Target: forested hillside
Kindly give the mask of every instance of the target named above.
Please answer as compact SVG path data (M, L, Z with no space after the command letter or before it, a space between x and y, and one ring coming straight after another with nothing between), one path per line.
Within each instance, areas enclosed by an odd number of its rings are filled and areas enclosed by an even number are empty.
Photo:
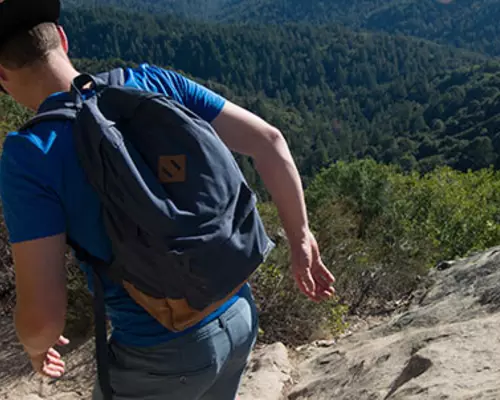
M370 156L379 161L399 164L406 170L415 168L425 171L437 165L446 164L458 169L479 168L497 163L497 151L500 147L496 115L500 109L500 70L497 64L479 55L451 49L420 40L379 34L357 33L340 26L326 26L315 28L309 25L289 24L282 26L245 26L187 22L176 17L133 14L110 9L66 11L62 21L71 40L71 57L88 60L90 70L101 64L104 69L112 65L147 62L182 70L237 102L251 109L283 130L289 141L301 171L306 180L322 167L333 161ZM245 168L251 176L251 168Z
M72 8L76 6L85 8L94 7L110 6L124 9L130 11L159 14L176 14L184 17L208 20L219 20L222 16L224 11L229 11L235 3L242 3L238 0L187 0L183 1L177 0L144 0L140 1L136 0L63 0L63 5L67 8Z
M458 168L462 166L453 151L461 151L474 137L474 132L459 143L442 143L446 129L459 139L462 131L470 128L469 123L456 114L462 106L453 91L468 92L466 85L479 86L475 92L467 96L468 101L494 102L495 90L489 82L487 92L480 88L486 82L479 78L495 71L493 66L486 67L481 56L460 52L419 40L376 34L356 33L338 26L316 28L306 25L295 24L283 26L241 26L186 22L172 17L132 16L118 11L101 9L97 11L66 12L63 21L72 40L72 56L80 58L98 57L102 59L117 57L126 61L155 63L184 71L199 79L216 82L226 86L224 94L255 111L281 128L289 140L304 175L309 176L330 161L370 155L381 161L402 163L407 168L413 167L420 159L425 168L431 163L448 163ZM425 139L426 147L420 148Z
M352 1L338 0L321 1L317 0L308 1L298 0L201 0L145 0L141 1L133 0L65 0L65 4L69 7L80 6L89 7L112 6L135 11L161 13L172 13L183 16L200 19L230 22L240 21L249 22L264 22L269 23L289 21L314 22L329 22L336 20L347 22L359 22L362 18L386 5L399 2L392 0L387 1L379 0L356 0Z
M68 7L79 5L114 5L129 10L153 11L157 13L172 13L193 18L228 22L275 23L291 22L328 23L337 22L352 28L416 36L441 43L462 47L495 55L500 55L500 29L497 23L500 16L500 0L389 0L385 1L379 0L307 0L192 0L188 1L172 0L147 0L139 2L135 0L65 0Z

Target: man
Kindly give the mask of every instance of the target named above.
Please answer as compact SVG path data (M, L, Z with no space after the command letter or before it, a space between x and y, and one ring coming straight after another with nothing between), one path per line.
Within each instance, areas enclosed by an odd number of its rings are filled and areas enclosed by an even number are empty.
M15 266L17 298L15 324L18 337L37 372L56 379L64 374L65 366L54 346L67 344L68 340L62 336L67 304L65 268L66 234L70 235L95 256L106 260L111 254L110 242L102 220L100 203L77 160L70 121L51 121L40 123L28 131L11 133L5 140L1 162L0 186L5 218L9 232ZM131 299L122 287L105 279L106 308L113 328L109 346L111 358L111 380L116 399L131 399L228 400L236 398L240 379L257 336L257 315L250 289L247 284L231 299L195 326L183 332L170 332ZM125 70L126 85L170 95L210 123L230 149L252 157L259 172L277 207L291 247L292 271L300 289L314 302L333 296L333 277L322 262L316 242L309 228L299 175L282 134L260 118L177 73L144 64L138 68ZM62 27L57 24L60 6L58 0L0 0L0 86L17 101L35 111L45 102L56 97L65 98L74 78L79 75L68 58L68 41ZM93 399L103 398L97 384ZM88 265L81 268L91 277Z

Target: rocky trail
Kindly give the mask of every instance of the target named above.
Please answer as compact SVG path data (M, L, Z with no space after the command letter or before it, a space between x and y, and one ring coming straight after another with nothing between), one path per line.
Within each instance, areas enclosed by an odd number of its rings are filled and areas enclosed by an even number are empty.
M500 400L500 251L499 247L466 259L443 263L430 273L430 283L414 293L409 305L381 323L355 332L335 342L318 342L295 349L288 349L280 343L259 347L255 351L241 387L240 400L377 400L417 399L442 400ZM93 347L92 340L74 346L65 356L69 371L61 380L53 381L33 376L16 340L10 321L3 318L0 336L0 399L24 400L52 399L57 400L90 399L94 376Z

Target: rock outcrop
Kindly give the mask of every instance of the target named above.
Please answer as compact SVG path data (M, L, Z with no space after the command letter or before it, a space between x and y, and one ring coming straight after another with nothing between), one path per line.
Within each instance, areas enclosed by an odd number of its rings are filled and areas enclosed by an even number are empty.
M500 247L465 259L442 263L430 273L427 284L414 293L408 306L376 326L354 333L336 342L321 342L289 351L280 343L256 348L241 388L241 400L389 400L405 399L452 400L500 400ZM23 400L53 399L58 400L89 399L94 375L92 341L85 343L66 356L69 373L57 383L28 375L29 369L10 328L0 334L0 399Z
M272 345L266 346L256 349L249 364L246 374L241 386L240 395L240 400L272 400L281 399L291 381L291 377L293 369L288 354L286 347L281 343L277 343Z
M428 276L433 281L427 288L415 293L409 307L386 322L370 330L353 335L340 341L338 345L326 350L319 348L307 355L299 365L300 383L294 387L288 395L289 400L364 400L429 399L444 400L487 399L500 400L500 247L467 259L441 264Z

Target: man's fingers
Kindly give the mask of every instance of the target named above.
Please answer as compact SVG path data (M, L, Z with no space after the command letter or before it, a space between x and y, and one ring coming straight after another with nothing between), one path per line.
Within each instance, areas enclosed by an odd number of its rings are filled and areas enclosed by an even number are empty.
M52 365L64 367L65 366L65 362L60 358L52 356L49 353L47 356L47 361Z
M64 362L60 358L47 354L46 358L43 364L42 371L43 374L50 377L55 378L61 377L65 371L65 366Z
M313 274L314 278L317 283L318 284L325 288L330 287L335 283L335 279L332 273L325 267L317 269L313 270Z
M336 283L335 282L335 278L333 274L332 274L321 260L319 260L319 264L317 269L315 271L316 274L321 277L321 279L330 284Z
M47 353L47 355L49 355L56 358L61 358L61 357L60 353L55 350L56 349L50 348Z
M328 294L331 296L335 295L336 293L336 292L335 288L331 287L327 289Z
M304 294L308 297L312 299L312 294L305 285L303 281L299 278L298 277L297 281L299 288L302 292Z
M329 297L335 294L335 289L331 287L318 287L317 291L318 295L324 296L322 295L329 296Z
M332 297L335 293L335 288L332 286L334 282L333 276L326 270L319 270L315 271L313 275L316 283L316 296L321 300L327 300Z
M316 299L313 293L307 287L302 279L302 278L300 275L296 275L295 279L299 288L303 294L307 296L310 299L314 301L316 301Z
M296 272L296 279L299 283L303 291L307 294L313 295L315 291L316 287L315 288L316 285L311 273L311 269L307 268L306 269Z
M315 281L314 281L312 276L311 271L308 267L303 271L301 271L301 278L305 286L310 293L314 293L315 289Z
M45 364L43 367L43 371L46 372L53 372L57 373L60 372L61 374L64 373L65 369L63 366L56 365L50 364Z
M64 373L65 371L63 367L50 365L43 366L42 373L45 375L52 378L57 378L61 377Z
M335 292L331 290L325 289L317 292L317 296L323 300L327 300L333 296Z
M61 335L58 340L57 343L57 345L62 346L69 344L70 340L65 337Z
M335 289L328 285L321 286L320 284L317 284L314 291L308 290L303 280L299 278L297 281L299 287L304 294L311 300L318 303L324 300L327 300L332 297L335 293Z

